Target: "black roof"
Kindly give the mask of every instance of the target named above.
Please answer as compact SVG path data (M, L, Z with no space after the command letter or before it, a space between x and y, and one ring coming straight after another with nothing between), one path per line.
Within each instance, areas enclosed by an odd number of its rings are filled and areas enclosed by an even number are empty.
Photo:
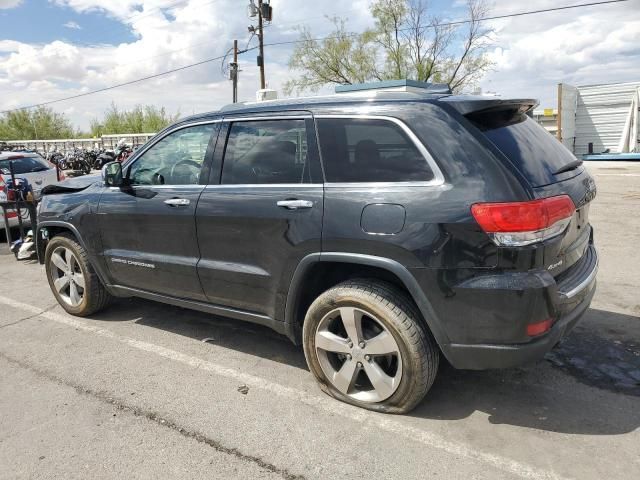
M269 112L285 110L302 110L324 106L335 106L343 104L356 104L376 102L408 102L431 101L447 96L448 94L400 92L367 91L363 92L344 93L322 96L298 97L256 102L241 102L224 106L220 110L194 115L180 120L180 122L189 121L223 115L252 113Z
M219 110L195 115L181 119L179 123L195 121L223 115L284 111L289 110L304 110L343 105L352 105L378 103L426 102L445 102L453 106L462 113L503 105L527 105L531 108L538 104L536 99L502 99L498 97L448 94L444 93L389 91L372 91L351 92L322 96L301 97L255 102L245 102L226 105Z

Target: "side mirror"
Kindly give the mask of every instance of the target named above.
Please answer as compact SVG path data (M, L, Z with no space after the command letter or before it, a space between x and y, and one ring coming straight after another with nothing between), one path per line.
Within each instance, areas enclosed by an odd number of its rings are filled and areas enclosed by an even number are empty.
M105 186L110 187L121 187L124 183L123 178L122 163L115 161L105 164L102 170L102 177Z

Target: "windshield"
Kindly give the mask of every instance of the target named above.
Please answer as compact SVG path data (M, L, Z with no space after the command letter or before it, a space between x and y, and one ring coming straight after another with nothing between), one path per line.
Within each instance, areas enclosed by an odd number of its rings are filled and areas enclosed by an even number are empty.
M13 162L14 174L17 175L49 170L51 167L48 163L39 157L19 157L21 158L9 159L4 159L0 160L0 172L5 175L10 175L10 162Z

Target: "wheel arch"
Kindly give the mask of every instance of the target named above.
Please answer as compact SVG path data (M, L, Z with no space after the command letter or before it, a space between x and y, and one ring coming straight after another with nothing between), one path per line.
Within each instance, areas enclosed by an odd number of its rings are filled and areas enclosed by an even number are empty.
M45 221L38 223L35 234L36 242L36 247L39 263L44 265L44 253L47 243L41 234L42 230L47 230L49 239L62 233L71 233L86 251L86 246L80 234L75 226L67 222L61 221Z
M59 220L38 222L35 234L36 242L36 249L39 263L44 265L45 257L45 251L47 243L41 234L42 230L45 229L49 232L48 238L50 239L57 235L64 233L70 233L81 246L88 252L90 251L77 228L73 224ZM103 285L109 290L109 283L105 280L108 278L103 270L101 265L91 257L89 253L89 260L91 264Z
M328 288L349 278L362 277L372 277L387 281L396 285L406 291L418 308L427 326L440 346L448 344L448 339L434 311L430 302L416 280L406 267L394 260L382 257L369 255L338 252L322 252L308 255L301 260L294 273L288 291L285 308L285 329L289 337L298 345L301 341L300 331L305 312L310 304L317 295ZM324 281L314 278L314 274L331 268L332 264L338 266L339 271L335 278Z

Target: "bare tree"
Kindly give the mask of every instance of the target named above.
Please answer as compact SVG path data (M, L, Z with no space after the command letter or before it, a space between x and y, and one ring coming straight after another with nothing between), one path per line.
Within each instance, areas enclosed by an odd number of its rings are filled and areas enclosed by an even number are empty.
M408 14L407 25L404 31L405 40L408 46L413 77L415 80L427 82L431 81L444 82L442 66L447 57L447 53L452 44L455 29L451 26L446 24L441 17L429 16L426 2L416 0L412 3Z
M486 51L492 44L491 39L495 31L489 27L484 26L482 19L488 16L489 8L483 0L467 0L467 6L469 21L463 34L464 42L463 50L457 59L453 58L449 59L450 68L447 82L452 90L457 90L466 85L475 83L484 73L491 68L492 64L486 55Z
M376 0L370 8L375 21L375 27L361 34L346 31L345 20L337 18L331 19L335 26L334 34L323 40L314 39L308 28L301 30L301 42L295 49L289 61L290 68L301 72L300 76L289 81L285 86L286 91L316 90L326 84L347 84L386 79L414 79L419 81L445 83L455 92L474 84L491 68L492 64L486 53L492 42L494 31L485 25L483 19L490 13L485 0L467 0L467 22L447 22L441 17L430 15L426 0Z

